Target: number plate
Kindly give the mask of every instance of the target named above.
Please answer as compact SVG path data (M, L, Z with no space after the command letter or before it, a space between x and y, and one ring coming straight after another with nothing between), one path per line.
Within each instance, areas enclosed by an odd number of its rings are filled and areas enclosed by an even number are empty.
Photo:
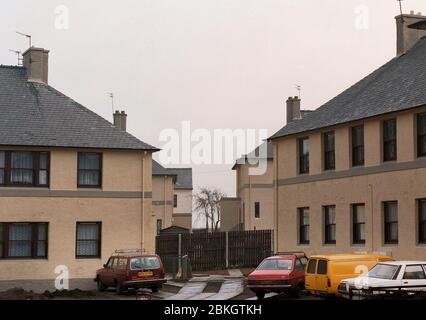
M139 272L138 275L140 277L149 277L153 276L153 272L151 271L146 271L142 272Z

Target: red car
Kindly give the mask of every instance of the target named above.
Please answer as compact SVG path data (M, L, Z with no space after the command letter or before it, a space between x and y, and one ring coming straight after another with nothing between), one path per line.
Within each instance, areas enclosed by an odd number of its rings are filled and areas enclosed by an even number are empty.
M103 268L96 271L96 278L94 279L97 283L98 290L102 291L110 287L115 287L117 294L118 294L127 289L150 288L153 292L157 292L166 281L163 265L159 256L143 254L138 251L121 250L117 250L115 254L111 256L106 264L104 264Z
M305 267L308 259L304 253L279 253L274 256L264 259L257 268L257 269L248 275L248 288L255 292L258 299L263 299L266 293L273 292L277 293L290 292L298 293L304 289L304 285Z

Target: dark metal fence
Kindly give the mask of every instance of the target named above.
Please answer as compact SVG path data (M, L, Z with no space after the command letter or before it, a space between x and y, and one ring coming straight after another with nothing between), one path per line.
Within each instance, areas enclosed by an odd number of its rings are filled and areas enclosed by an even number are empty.
M178 266L178 256L188 255L190 262L193 271L198 271L230 268L253 267L257 266L260 261L272 253L272 230L257 230L255 231L210 232L201 232L176 235L159 235L156 239L156 253L161 257L167 273L175 273Z

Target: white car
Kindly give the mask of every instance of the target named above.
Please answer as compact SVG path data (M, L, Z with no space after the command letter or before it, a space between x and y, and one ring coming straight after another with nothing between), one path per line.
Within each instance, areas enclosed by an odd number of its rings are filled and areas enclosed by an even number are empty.
M356 300L357 299L364 299L375 295L393 293L398 290L404 290L408 294L413 294L419 291L426 291L426 261L393 261L387 262L379 263L366 274L356 278L342 280L339 286L339 292L343 298Z

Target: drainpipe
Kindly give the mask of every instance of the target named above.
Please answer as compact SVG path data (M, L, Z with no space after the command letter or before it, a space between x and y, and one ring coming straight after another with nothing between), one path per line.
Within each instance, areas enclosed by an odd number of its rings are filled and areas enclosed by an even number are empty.
M166 193L166 184L167 176L168 175L164 176L164 206L163 204L164 212L164 220L167 221L169 221L165 218L167 218L167 214L166 201L167 200Z
M273 239L273 251L278 251L278 147L276 143L274 146L274 154L275 152L274 159L274 175L275 179L274 184L274 195L275 199L274 204L274 218Z
M249 222L249 226L248 230L251 230L252 226L252 220L251 199L251 192L252 188L251 181L251 177L248 169L248 175L249 189L249 193L248 197L249 199L248 203L249 207L249 214L248 218Z
M371 184L369 184L370 197L371 215L371 251L373 254L374 250L374 215L373 192L373 185Z
M145 196L144 192L145 192L144 186L145 178L145 157L148 151L144 151L142 155L141 168L141 189L142 193L141 198L141 249L144 249L145 242L144 241L145 236L144 225L145 219L144 200Z

